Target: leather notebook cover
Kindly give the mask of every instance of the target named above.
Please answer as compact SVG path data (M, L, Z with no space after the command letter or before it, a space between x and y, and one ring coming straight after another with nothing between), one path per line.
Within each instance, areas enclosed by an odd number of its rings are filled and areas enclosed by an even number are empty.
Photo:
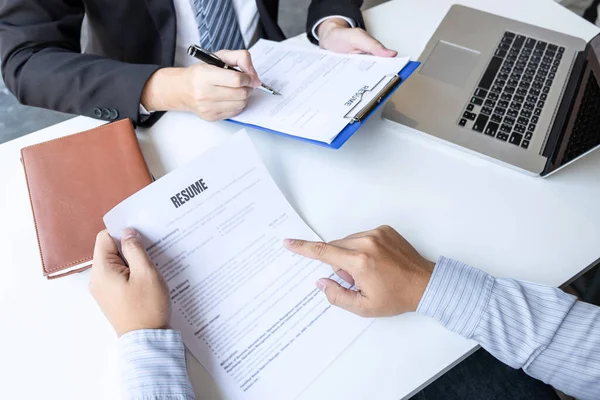
M44 275L50 279L63 276L90 268L96 235L104 228L103 215L123 200L151 183L152 179L141 152L131 121L126 119L87 131L21 149L22 160L25 172L42 261Z

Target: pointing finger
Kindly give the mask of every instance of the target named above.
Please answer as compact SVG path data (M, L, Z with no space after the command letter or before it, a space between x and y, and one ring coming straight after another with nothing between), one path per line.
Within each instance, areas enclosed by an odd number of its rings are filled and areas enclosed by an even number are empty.
M284 242L285 247L292 252L311 259L318 260L332 266L335 271L342 269L353 275L357 271L359 264L356 259L354 251L346 249L322 242L314 242L310 241L286 239Z

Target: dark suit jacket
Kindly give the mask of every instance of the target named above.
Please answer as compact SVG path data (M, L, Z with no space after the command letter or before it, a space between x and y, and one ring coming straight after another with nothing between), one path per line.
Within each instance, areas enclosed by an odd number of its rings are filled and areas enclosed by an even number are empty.
M23 104L109 120L130 118L136 123L151 124L155 118L140 121L139 112L140 97L146 81L160 67L172 66L174 62L176 31L176 19L173 2L168 0L0 0L0 54L3 75L6 85ZM318 20L326 16L341 15L355 20L360 26L365 27L359 10L363 0L313 0L309 8L307 26L309 31ZM276 21L278 12L278 0L256 0L260 17L260 28L265 38L272 40L283 40L284 36ZM81 54L81 24L86 14L95 39L94 54Z

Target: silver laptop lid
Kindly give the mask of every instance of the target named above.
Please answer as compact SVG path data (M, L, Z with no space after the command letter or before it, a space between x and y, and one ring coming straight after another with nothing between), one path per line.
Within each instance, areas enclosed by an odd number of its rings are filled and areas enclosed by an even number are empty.
M478 154L483 155L535 174L541 174L548 159L542 153L576 55L586 46L583 40L563 34L455 4L450 10L430 40L420 58L422 65L415 75L401 86L386 107L384 117L417 129ZM544 74L538 74L542 64L545 70ZM532 71L531 77L525 75Z

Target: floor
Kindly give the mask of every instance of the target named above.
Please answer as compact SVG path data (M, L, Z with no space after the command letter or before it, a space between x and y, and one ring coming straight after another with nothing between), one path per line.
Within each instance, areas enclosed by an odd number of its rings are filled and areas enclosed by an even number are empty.
M60 122L73 116L65 114L24 106L18 103L14 96L7 90L0 76L0 144L50 125Z
M20 105L16 99L8 90L0 76L0 144L32 132L57 123L72 117L71 115ZM287 36L294 36L303 32L305 28L306 12L311 0L281 0L280 11L280 24ZM366 0L363 8L368 8L388 0Z

